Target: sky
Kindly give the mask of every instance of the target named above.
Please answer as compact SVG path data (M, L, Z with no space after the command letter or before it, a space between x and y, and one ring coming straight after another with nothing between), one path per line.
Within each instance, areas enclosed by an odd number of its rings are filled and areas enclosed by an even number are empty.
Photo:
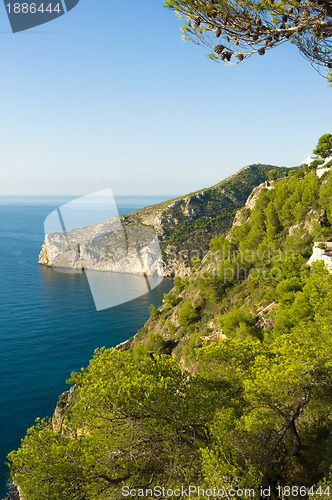
M179 195L212 185L245 166L254 163L290 166L298 165L310 154L322 133L331 132L332 90L292 45L287 44L232 67L223 66L208 60L205 49L181 40L180 22L172 11L163 7L163 0L80 0L78 6L62 17L40 27L16 34L11 32L4 5L0 3L0 51L2 76L0 82L0 161L1 169L0 195L83 195L110 187L116 195Z

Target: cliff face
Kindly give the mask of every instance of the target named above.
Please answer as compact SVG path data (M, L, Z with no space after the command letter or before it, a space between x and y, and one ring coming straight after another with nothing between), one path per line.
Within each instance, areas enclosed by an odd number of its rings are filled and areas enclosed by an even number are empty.
M233 222L233 226L241 225L247 218L251 211L255 206L257 200L261 192L265 189L269 190L273 188L273 182L271 183L265 181L254 188L248 198L243 208L239 210L236 214Z
M107 220L97 225L74 229L64 233L55 233L47 235L39 257L39 264L55 267L122 272L163 276L185 276L189 274L193 257L203 258L209 249L209 242L213 236L230 230L236 212L244 205L253 188L266 181L269 170L277 168L269 165L251 165L216 185L189 195L144 208L116 218ZM279 169L281 175L286 169Z
M47 248L46 239L42 246L42 249L39 255L39 264L45 265L48 266L50 265L50 261Z
M18 485L13 485L8 497L9 500L26 500L21 489Z
M75 391L75 386L71 386L69 390L64 392L60 397L52 417L52 426L54 431L60 429L63 433L63 424L66 413L70 406L73 400Z

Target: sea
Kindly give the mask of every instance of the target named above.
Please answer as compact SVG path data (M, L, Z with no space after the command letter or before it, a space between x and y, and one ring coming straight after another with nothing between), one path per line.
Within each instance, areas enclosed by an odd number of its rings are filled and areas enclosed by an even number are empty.
M163 295L172 288L172 279L164 279L156 288L129 302L97 312L85 274L60 273L38 264L38 257L44 238L44 221L50 213L73 198L67 197L0 197L0 493L0 498L4 498L10 492L9 468L5 465L7 453L18 448L27 428L33 425L36 418L51 417L60 394L69 388L65 382L73 371L80 371L81 367L86 367L96 348L103 347L110 348L130 338L143 326L149 315L149 304L161 305ZM122 196L116 198L118 213L123 214L173 197ZM136 285L137 276L127 275L123 286ZM116 279L117 292L121 293L121 280Z

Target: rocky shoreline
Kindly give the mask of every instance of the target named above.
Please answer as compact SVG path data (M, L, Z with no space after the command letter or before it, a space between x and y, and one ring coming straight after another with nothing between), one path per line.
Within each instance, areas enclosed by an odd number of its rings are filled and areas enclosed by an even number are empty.
M12 489L8 497L9 500L26 500L24 496L22 491L18 485L14 485L13 483Z

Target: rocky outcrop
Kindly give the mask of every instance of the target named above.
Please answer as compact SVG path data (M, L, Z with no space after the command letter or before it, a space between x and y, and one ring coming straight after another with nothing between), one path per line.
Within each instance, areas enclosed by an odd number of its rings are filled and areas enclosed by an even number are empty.
M21 488L18 486L17 485L18 498L21 500L26 500L26 499Z
M260 194L264 189L268 189L268 190L274 187L266 181L255 187L249 196L243 208L240 209L236 214L234 219L233 226L240 225L244 222L250 213L250 211L254 209L255 205Z
M244 206L252 190L257 186L247 203L248 209L254 204L260 191L260 184L266 181L269 170L277 168L269 165L251 165L216 185L185 196L144 208L122 216L106 220L100 224L73 229L69 231L47 234L39 258L39 263L57 268L63 268L121 272L150 275L183 277L189 275L193 256L203 259L209 248L209 242L216 235L227 232L232 225L236 212Z
M26 500L26 498L21 487L15 483L10 483L9 490L5 500L7 499L10 500Z
M253 189L246 202L243 208L237 211L234 218L233 226L239 226L250 216L250 212L254 209L259 196L261 192L265 189L273 189L273 182L269 183L268 181L264 181Z
M133 343L135 339L133 337L119 344L114 348L117 350L125 351L129 350Z
M54 233L47 235L39 257L39 263L57 268L81 270L124 272L136 274L154 275L163 276L164 272L157 235L151 227L145 226L131 226L123 227L120 223L119 218L114 218L97 225L74 229L61 233Z
M45 241L42 246L42 249L39 256L39 264L45 265L48 266L50 265L50 260L48 252L46 240Z
M23 493L22 489L17 485L16 484L12 484L11 489L8 495L9 500L26 500L26 498Z
M254 188L252 192L248 198L245 205L245 208L247 208L251 210L255 207L257 200L260 194L263 189L266 189L266 184L265 182Z
M74 384L69 390L64 392L60 397L52 417L52 426L54 431L60 429L62 433L64 430L64 419L69 408L74 398L75 388Z

